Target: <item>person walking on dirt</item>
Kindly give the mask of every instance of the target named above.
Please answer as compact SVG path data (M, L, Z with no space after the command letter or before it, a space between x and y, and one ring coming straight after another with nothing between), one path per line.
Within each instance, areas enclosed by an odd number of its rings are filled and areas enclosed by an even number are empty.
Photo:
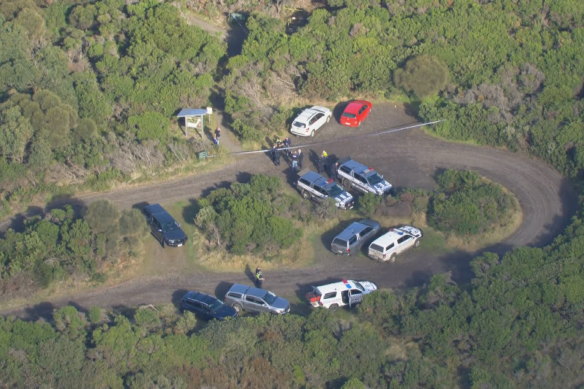
M221 136L221 131L220 127L217 127L215 131L215 137L218 141Z
M263 283L264 279L262 271L260 267L257 267L255 273L255 277L254 281L255 285L257 288L261 288Z

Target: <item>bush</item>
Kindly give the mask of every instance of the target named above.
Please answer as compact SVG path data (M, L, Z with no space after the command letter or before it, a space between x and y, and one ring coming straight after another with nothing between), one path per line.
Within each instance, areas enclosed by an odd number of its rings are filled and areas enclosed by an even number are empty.
M404 68L396 70L394 74L394 81L397 86L403 89L407 92L413 93L416 97L420 99L433 94L445 87L448 81L449 77L448 67L442 61L435 57L427 55L421 55L407 61Z
M229 189L222 188L214 191L201 201L199 211L195 217L195 222L205 233L209 241L217 245L223 245L231 252L235 254L242 254L252 252L260 254L265 253L272 255L279 250L290 246L300 238L301 230L295 227L290 219L285 216L287 210L283 207L289 203L281 192L280 181L274 177L258 175L252 177L249 184L233 183Z
M510 195L504 193L500 187L494 184L486 182L475 173L466 171L447 170L438 177L439 189L433 196L429 204L428 216L430 224L441 231L449 231L464 236L474 235L485 232L508 219L508 213L513 205Z
M376 211L381 204L383 200L383 198L372 193L366 193L358 198L357 207L358 211L365 216L372 216Z

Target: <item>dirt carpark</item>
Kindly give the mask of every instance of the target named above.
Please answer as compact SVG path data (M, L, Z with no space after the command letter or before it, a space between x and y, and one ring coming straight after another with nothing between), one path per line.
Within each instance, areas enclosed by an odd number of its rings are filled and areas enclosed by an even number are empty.
M523 212L523 221L519 229L506 240L487 249L501 254L514 247L526 245L540 246L546 244L563 229L576 209L576 195L569 182L556 171L542 162L526 155L493 148L446 142L428 135L420 128L382 134L380 132L403 127L415 123L415 119L406 114L404 107L392 104L375 105L368 119L358 129L343 127L337 123L342 104L334 108L335 118L320 131L315 138L293 138L293 146L303 145L306 157L326 149L329 154L339 157L349 156L379 170L394 186L431 189L435 184L433 177L438 170L446 168L471 169L509 189L518 199ZM311 266L300 269L280 269L267 272L264 286L283 296L301 297L310 285L325 281L345 278L370 280L385 288L401 288L426 282L432 274L450 271L454 280L463 280L469 277L468 261L475 253L457 252L437 255L424 250L412 250L394 264L373 262L365 257L338 257L324 250L318 250L319 257ZM191 272L172 272L130 280L116 285L99 287L69 296L59 296L38 304L24 304L7 309L1 313L32 319L50 314L54 307L72 302L82 309L93 306L118 307L175 302L185 290L196 289L221 296L232 282L250 283L249 275L244 272L230 273L216 273L193 267ZM287 165L273 166L265 154L236 154L233 162L219 170L196 176L190 176L165 182L96 194L79 195L75 200L86 204L99 199L108 199L121 208L129 208L137 204L161 202L164 206L198 197L206 190L233 181L245 181L253 174L261 173L282 176L290 175ZM165 260L166 250L160 249L160 262ZM310 159L305 157L305 165L310 166Z

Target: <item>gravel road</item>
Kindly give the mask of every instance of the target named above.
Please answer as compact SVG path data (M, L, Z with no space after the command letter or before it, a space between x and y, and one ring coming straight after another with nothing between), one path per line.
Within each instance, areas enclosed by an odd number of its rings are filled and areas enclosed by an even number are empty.
M310 166L309 158L311 151L318 154L325 148L331 154L340 157L350 156L381 171L394 186L431 189L435 186L433 176L442 168L470 169L508 188L518 199L523 211L523 223L512 236L487 250L501 254L517 246L541 246L546 244L566 226L576 209L576 193L570 184L558 172L541 161L526 155L493 148L446 142L428 135L420 128L397 133L374 135L378 132L414 123L415 119L407 115L402 108L389 104L376 105L368 120L358 129L342 127L334 119L313 138L293 138L294 145L313 144L305 146L305 165ZM469 278L468 261L474 254L461 252L438 255L429 252L415 250L394 264L380 264L362 257L346 258L325 255L306 269L280 269L267 272L265 286L281 295L302 297L310 285L320 282L345 278L370 280L385 288L402 288L426 282L432 274L450 271L454 279L461 281ZM166 274L154 277L136 279L109 287L100 287L72 296L61 297L36 305L24 305L0 313L30 319L48 316L53 308L70 302L83 309L95 306L120 309L145 304L177 302L185 291L194 288L221 296L232 282L250 283L249 275L241 273L220 273L197 271L190 274ZM122 209L146 202L168 204L197 197L210 189L236 180L245 181L253 174L261 173L281 176L289 174L284 165L276 169L263 154L236 155L233 162L216 171L153 184L142 185L115 191L80 195L71 201L87 204L99 199L108 199Z

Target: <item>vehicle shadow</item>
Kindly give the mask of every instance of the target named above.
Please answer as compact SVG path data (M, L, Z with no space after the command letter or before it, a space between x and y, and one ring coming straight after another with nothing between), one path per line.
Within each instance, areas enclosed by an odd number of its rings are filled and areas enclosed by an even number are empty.
M52 303L48 302L42 302L24 310L25 314L27 320L32 321L42 320L51 321L53 320L53 312L56 307Z
M346 102L341 102L336 105L333 109L333 116L338 123L340 123L340 118L344 110L349 103L349 101L344 101Z
M185 289L176 289L172 294L171 300L172 304L176 307L177 311L181 311L181 302L182 298L188 291Z
M197 200L192 198L190 199L189 200L189 205L185 206L182 211L182 216L184 221L189 224L191 225L195 225L195 219L198 213L201 208Z
M216 287L214 292L216 297L222 300L224 300L226 294L233 284L234 283L222 281L221 280Z

